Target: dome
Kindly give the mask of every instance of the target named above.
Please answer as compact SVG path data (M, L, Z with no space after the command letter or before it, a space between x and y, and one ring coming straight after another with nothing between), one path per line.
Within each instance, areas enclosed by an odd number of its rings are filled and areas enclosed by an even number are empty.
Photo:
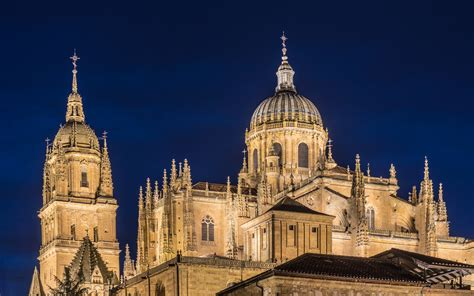
M61 126L58 132L55 137L54 142L54 146L60 142L62 145L62 147L73 147L90 148L94 149L99 150L99 144L98 139L94 131L86 123L82 122L69 121L64 125Z
M282 54L282 61L276 73L278 81L275 94L261 102L254 112L251 119L250 130L266 123L277 123L285 121L294 121L311 125L315 124L321 127L323 125L321 116L315 105L307 98L297 93L293 80L295 73L288 61L286 45L287 37L283 34L281 38L283 42Z
M261 102L254 112L251 121L251 128L267 123L271 123L280 122L284 120L303 122L301 123L316 124L322 126L322 119L320 114L315 105L310 100L303 96L298 94L294 91L278 91L275 95L268 98Z

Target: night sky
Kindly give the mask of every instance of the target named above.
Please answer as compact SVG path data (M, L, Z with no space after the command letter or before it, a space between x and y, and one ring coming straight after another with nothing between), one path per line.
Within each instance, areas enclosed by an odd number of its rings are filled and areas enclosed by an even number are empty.
M86 120L98 134L107 129L116 196L120 205L117 218L118 236L122 248L129 241L135 255L137 204L138 187L149 177L161 181L163 168L169 168L172 158L190 160L193 181L224 182L229 174L234 184L241 165L245 129L257 104L273 93L276 82L275 72L280 62L280 37L282 29L287 33L289 61L296 73L295 82L298 91L312 100L318 108L334 142L334 156L339 165L353 167L355 154L360 153L364 168L369 161L373 176L387 176L391 161L396 165L400 186L399 195L405 198L412 185L418 185L422 178L424 155L429 156L431 173L434 183L443 182L452 235L474 237L472 224L474 159L473 119L474 77L473 1L310 1L304 4L293 1L220 1L215 3L170 1L146 3L119 0L110 3L63 1L55 4L43 1L2 4L0 11L0 75L2 168L0 172L1 188L0 295L23 295L27 293L40 244L40 231L37 213L41 206L42 172L46 137L53 138L64 119L67 96L70 91L72 66L68 58L75 47L81 58L78 69L79 89L84 101Z

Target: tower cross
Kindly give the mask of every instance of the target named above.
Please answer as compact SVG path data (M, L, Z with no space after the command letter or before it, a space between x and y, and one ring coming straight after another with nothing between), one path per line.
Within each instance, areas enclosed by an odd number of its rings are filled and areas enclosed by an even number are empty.
M282 49L283 59L287 58L286 57L287 50L286 46L286 42L288 39L286 36L284 31L283 30L282 36L280 38L282 41Z
M75 71L77 68L77 61L81 58L79 57L78 57L76 53L76 49L74 49L74 55L69 58L72 60L72 63Z

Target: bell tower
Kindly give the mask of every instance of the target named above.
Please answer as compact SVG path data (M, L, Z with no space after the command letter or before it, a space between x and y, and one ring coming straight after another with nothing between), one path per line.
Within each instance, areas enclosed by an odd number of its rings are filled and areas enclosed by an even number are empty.
M50 287L56 287L55 277L62 279L64 268L71 263L84 237L89 237L102 256L108 268L119 276L119 246L116 236L116 212L118 205L113 195L113 187L111 166L109 158L106 133L104 132L101 146L94 131L86 124L81 95L78 93L77 74L77 62L79 58L75 53L71 58L73 66L72 90L68 97L66 116L66 123L62 124L52 143L47 140L46 155L43 176L43 205L38 214L41 224L41 246L39 252L40 272L39 277L46 294Z

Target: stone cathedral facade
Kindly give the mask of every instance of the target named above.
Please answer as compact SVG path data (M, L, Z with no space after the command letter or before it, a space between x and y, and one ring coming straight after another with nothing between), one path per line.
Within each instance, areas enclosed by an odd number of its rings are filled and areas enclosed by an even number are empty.
M328 131L324 126L322 118L313 102L299 93L295 87L293 78L295 73L289 63L284 45L282 61L277 71L277 85L274 95L262 101L252 115L249 127L245 132L246 151L236 184L231 184L229 178L222 184L203 182L192 183L191 165L187 160L177 163L172 159L170 171L164 170L162 184L147 182L144 188L139 190L138 207L139 212L136 261L134 269L129 256L125 263L125 276L145 271L147 267L158 265L176 256L178 252L188 256L206 256L214 254L236 259L272 262L283 262L308 251L325 252L342 255L371 256L392 247L474 264L474 241L464 238L450 236L447 210L442 184L435 185L430 177L428 159L420 167L420 171L424 171L424 177L407 197L400 196L396 168L392 163L388 169L388 177L372 177L369 168L363 173L360 156L356 155L354 165L340 166L333 156ZM280 241L272 241L272 228L255 221L286 196L312 210L332 217L328 228L321 222L314 227L296 223L281 230ZM302 237L313 237L315 241L313 246ZM283 242L286 247L285 251L274 249Z
M342 166L334 157L328 131L317 108L312 101L298 92L294 82L294 71L289 63L283 35L282 61L276 73L277 83L274 94L261 102L251 117L249 127L245 132L245 147L243 161L234 183L227 176L222 183L193 182L190 160L172 161L169 170L164 169L162 180L153 182L149 179L139 188L138 205L137 253L134 261L126 244L122 274L119 268L119 245L115 234L117 202L113 195L112 175L105 134L101 144L91 128L86 124L81 97L78 93L74 55L73 86L68 99L66 119L52 143L48 145L44 170L43 205L39 213L42 232L42 245L40 249L40 272L35 272L32 284L46 291L55 285L54 276L61 277L65 267L78 268L70 265L82 244L92 241L91 251L107 268L98 268L102 264L92 262L87 270L99 270L100 276L96 283L91 279L89 286L105 296L105 285L118 278L131 285L125 295L147 295L141 287L143 275L158 270L176 258L185 258L193 265L210 258L243 262L238 267L241 280L306 253L369 257L392 248L400 249L474 265L474 240L451 236L442 184L436 185L430 177L428 160L420 161L420 171L424 171L423 179L415 181L412 192L407 196L400 195L395 165L389 165L387 177L372 177L369 169L362 171L361 158L356 154L354 164ZM215 279L203 279L216 293L238 277L216 272ZM162 279L156 285L156 295L171 289L167 280Z

